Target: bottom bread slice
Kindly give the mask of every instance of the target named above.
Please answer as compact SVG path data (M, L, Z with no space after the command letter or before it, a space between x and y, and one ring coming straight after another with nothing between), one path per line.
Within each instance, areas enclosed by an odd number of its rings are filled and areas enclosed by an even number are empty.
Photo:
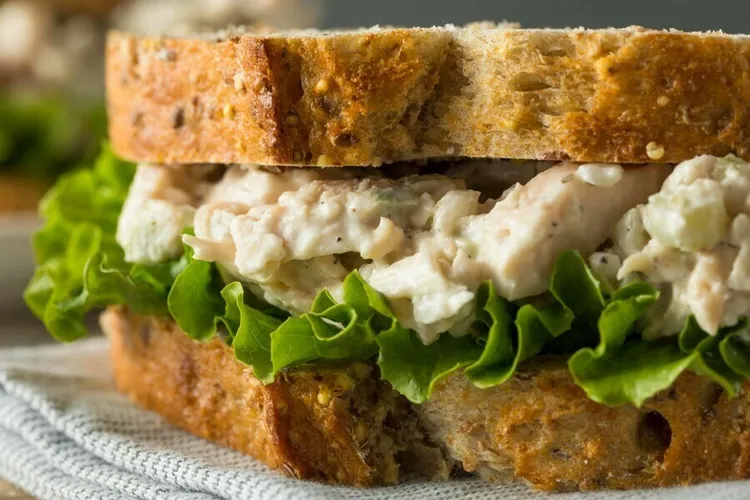
M750 399L746 391L731 400L711 380L688 372L671 388L657 395L640 408L629 406L611 408L592 402L574 382L560 359L542 359L526 365L510 381L492 389L476 389L460 373L440 382L430 402L413 406L378 379L374 367L361 363L287 370L271 385L262 385L249 368L236 361L230 348L219 339L206 344L189 340L172 321L131 315L116 307L102 315L102 326L112 340L112 356L117 387L136 403L163 415L168 421L192 433L246 453L293 477L357 485L395 483L406 473L416 473L435 480L447 478L453 468L476 473L488 479L504 481L524 480L539 489L556 490L651 487L750 477Z
M117 387L137 404L160 414L171 423L201 437L241 451L292 477L356 485L393 484L405 473L414 473L433 479L446 479L453 464L440 449L427 440L408 401L372 375L373 368L363 363L351 363L338 367L295 369L283 374L274 384L264 385L252 375L252 370L235 360L232 350L219 339L204 344L191 340L171 321L136 316L114 307L101 316L102 327L111 340L111 354Z
M594 402L574 383L565 363L559 359L537 360L523 367L509 382L490 389L477 389L462 376L453 376L437 388L431 401L417 408L421 421L432 439L445 445L464 469L490 479L523 478L539 489L559 491L661 487L750 477L750 400L745 387L740 396L729 399L717 383L691 372L683 373L671 388L656 395L639 408L629 405L612 408Z

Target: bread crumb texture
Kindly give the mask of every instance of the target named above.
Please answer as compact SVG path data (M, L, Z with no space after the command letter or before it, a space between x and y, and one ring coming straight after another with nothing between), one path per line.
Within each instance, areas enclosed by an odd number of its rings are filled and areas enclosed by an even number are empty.
M272 384L265 386L252 375L252 370L235 360L231 348L218 339L206 344L192 341L169 320L137 317L117 307L103 314L102 325L112 341L112 356L117 387L137 404L161 414L171 423L201 437L243 452L292 477L361 486L394 483L412 473L433 480L446 480L452 472L470 471L490 480L505 482L524 481L539 489L559 491L658 487L750 477L750 398L744 389L739 397L729 400L718 385L691 372L682 375L674 386L646 402L643 407L625 406L611 408L592 402L574 382L561 358L539 358L523 366L510 381L490 389L475 389L461 373L439 383L430 402L414 406L378 379L373 366L360 363L289 369Z
M718 480L750 478L749 399L746 392L734 399L728 399L720 387L708 379L690 372L683 374L672 388L662 392L639 408L630 405L612 408L591 401L573 381L565 363L558 359L540 360L526 366L510 382L489 390L476 389L464 377L454 376L440 386L432 401L418 408L422 421L433 439L444 444L466 470L490 479L523 479L539 489L554 491L648 488L689 484Z
M121 309L112 309L102 316L102 327L111 338L113 366L118 389L139 405L158 413L171 423L201 437L241 451L292 477L363 486L396 483L403 474L414 473L429 479L446 479L454 463L441 449L427 438L408 402L372 375L372 367L362 363L287 371L274 384L264 385L252 375L252 370L235 360L232 350L221 339L203 344L191 340L170 321L128 315Z
M705 153L721 156L732 152L750 161L750 112L750 38L719 33L688 33L637 28L600 30L524 30L486 24L460 28L372 29L353 32L270 35L236 32L225 38L195 38L139 37L117 32L110 34L107 46L107 87L111 137L116 153L129 160L174 163L216 162L291 165L368 165L423 158L453 156L636 163L654 161L674 163Z

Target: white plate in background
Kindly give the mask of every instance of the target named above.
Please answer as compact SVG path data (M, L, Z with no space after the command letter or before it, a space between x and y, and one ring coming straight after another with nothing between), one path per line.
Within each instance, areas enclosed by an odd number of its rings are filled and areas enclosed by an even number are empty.
M7 310L23 306L22 293L34 270L34 260L31 245L31 239L34 232L42 223L35 214L24 214L18 215L0 214L0 309Z

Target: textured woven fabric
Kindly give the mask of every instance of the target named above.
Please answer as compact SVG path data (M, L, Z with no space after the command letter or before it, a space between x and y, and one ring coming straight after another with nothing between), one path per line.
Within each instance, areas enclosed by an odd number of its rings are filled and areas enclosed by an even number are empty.
M66 346L0 350L0 474L35 496L45 499L239 499L278 500L309 499L313 500L346 499L381 500L404 498L411 500L466 499L478 500L501 499L609 500L626 499L644 500L694 498L705 500L750 498L750 482L720 483L687 488L628 492L609 492L582 494L547 495L531 491L526 486L498 486L475 480L458 480L440 484L410 483L392 487L363 490L300 482L282 477L252 459L194 437L168 425L156 415L136 408L114 390L109 370L106 340L97 339Z

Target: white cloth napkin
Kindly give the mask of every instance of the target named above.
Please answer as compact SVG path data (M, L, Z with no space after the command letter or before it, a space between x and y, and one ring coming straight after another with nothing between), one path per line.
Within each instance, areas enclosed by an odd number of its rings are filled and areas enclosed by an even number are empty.
M109 371L108 345L105 339L93 339L70 345L0 350L0 474L35 496L44 499L203 499L314 500L345 499L379 500L400 499L418 500L459 499L483 500L496 499L532 500L542 498L561 500L671 499L698 498L705 500L750 498L750 482L716 483L687 488L626 492L550 495L535 492L523 485L499 486L476 480L458 480L434 484L413 482L397 486L366 489L345 488L291 480L271 471L262 464L233 451L211 444L168 425L159 416L135 407L115 391Z

